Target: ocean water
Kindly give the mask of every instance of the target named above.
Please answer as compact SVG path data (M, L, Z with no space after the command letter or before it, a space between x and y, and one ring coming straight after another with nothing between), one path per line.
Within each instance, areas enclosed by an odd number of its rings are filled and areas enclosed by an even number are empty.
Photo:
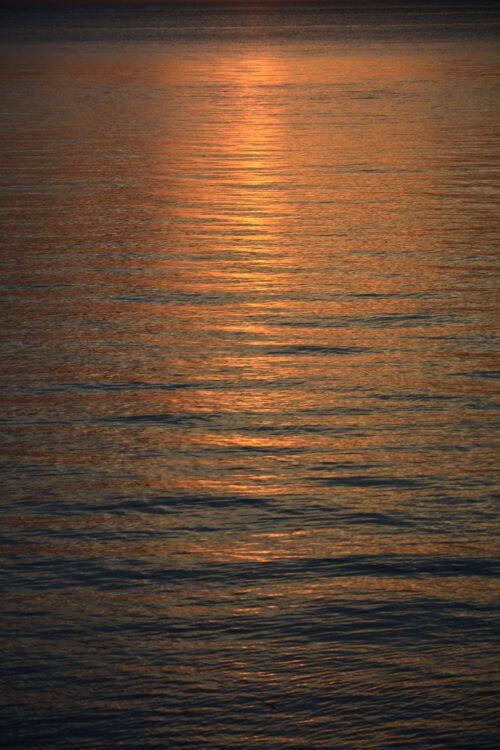
M497 19L482 11L330 11L311 7L288 10L49 9L5 15L0 52L1 247L0 258L1 479L2 691L0 730L8 748L336 749L497 748L499 688L498 276L499 48Z

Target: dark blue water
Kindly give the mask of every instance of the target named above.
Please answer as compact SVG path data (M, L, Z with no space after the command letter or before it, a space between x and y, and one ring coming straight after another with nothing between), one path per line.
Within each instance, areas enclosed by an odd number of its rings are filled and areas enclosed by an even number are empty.
M495 748L498 741L499 691L498 360L498 37L495 17L480 9L452 13L443 7L431 11L286 11L48 10L6 15L1 40L0 148L2 153L0 282L1 464L2 701L0 729L8 748L340 748L344 750L400 748Z

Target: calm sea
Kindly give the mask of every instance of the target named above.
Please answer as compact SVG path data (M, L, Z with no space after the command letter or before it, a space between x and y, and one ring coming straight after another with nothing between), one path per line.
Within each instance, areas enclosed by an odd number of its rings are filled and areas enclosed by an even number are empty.
M481 11L328 11L309 8L294 11L52 10L7 15L1 35L1 285L2 582L0 730L8 748L296 750L476 749L497 747L500 706L498 465L498 293L499 33L494 17Z

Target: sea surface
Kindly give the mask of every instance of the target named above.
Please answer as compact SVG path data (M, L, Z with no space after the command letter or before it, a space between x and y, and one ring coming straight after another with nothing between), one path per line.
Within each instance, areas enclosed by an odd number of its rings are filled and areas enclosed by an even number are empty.
M498 747L500 707L498 357L500 63L498 18L479 9L328 10L311 6L291 10L51 9L6 13L0 37L0 176L1 564L1 734L8 749L306 750L477 749Z

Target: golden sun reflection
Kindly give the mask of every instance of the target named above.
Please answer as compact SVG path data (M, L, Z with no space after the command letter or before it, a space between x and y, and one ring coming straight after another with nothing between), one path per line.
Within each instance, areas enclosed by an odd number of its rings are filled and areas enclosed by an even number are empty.
M198 198L201 203L211 205L214 211L213 219L223 216L226 231L234 240L234 249L240 252L262 250L274 244L274 234L278 231L284 210L284 191L280 181L287 170L287 156L288 150L286 126L283 111L272 96L283 76L282 61L267 51L254 50L252 54L212 60L211 84L220 91L208 131L204 133L203 160L207 179L202 183ZM242 268L238 276L251 285L250 271ZM223 167L212 165L220 154L223 143ZM252 280L261 283L261 274Z

